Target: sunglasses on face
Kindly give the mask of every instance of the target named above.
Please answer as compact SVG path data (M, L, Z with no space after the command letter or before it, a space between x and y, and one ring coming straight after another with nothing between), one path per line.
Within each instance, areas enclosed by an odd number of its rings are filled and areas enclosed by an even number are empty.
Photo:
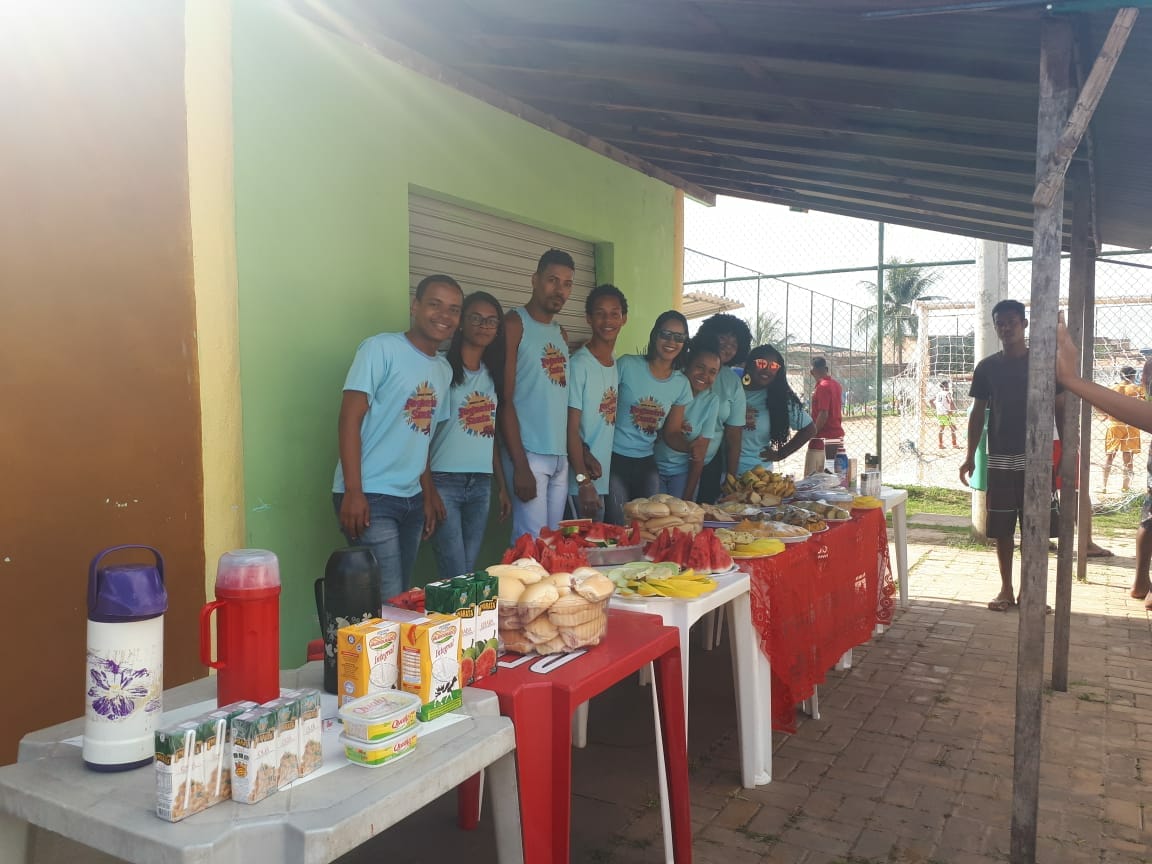
M758 358L753 361L755 368L762 370L766 370L777 371L781 368L781 364L775 361L762 358Z
M485 317L476 313L472 313L466 316L467 322L476 327L491 329L497 328L501 320L497 317Z
M681 344L686 343L688 337L686 333L677 332L664 329L659 329L657 332L657 336L662 339L672 341Z

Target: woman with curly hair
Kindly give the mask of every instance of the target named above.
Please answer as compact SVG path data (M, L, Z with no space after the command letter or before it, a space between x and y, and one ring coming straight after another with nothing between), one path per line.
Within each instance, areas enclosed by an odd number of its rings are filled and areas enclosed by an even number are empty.
M655 442L660 435L678 449L689 450L682 428L685 406L693 401L689 381L681 372L684 349L688 339L687 321L680 312L671 309L661 314L653 325L645 355L626 355L617 359L619 383L616 420L609 477L609 492L605 508L607 521L624 525L623 505L625 501L657 494L660 488L658 468L654 456Z
M448 417L436 426L430 448L429 466L421 480L426 503L425 539L431 539L440 580L473 572L488 520L492 486L495 479L501 519L506 519L511 509L495 438L495 420L501 387L504 355L503 311L496 297L478 290L463 299L460 322L445 356L452 370Z
M770 469L775 461L783 460L801 448L815 433L815 424L788 383L784 357L772 345L761 345L750 351L745 365L744 386L746 398L746 419L737 473L742 473L761 464Z
M752 336L747 324L741 319L727 313L719 313L708 318L701 325L694 338L704 344L718 345L721 367L712 388L718 400L717 416L712 429L706 431L709 442L696 500L713 503L720 495L722 482L725 473L737 474L746 414L746 401L740 375L734 367L742 367L751 347Z

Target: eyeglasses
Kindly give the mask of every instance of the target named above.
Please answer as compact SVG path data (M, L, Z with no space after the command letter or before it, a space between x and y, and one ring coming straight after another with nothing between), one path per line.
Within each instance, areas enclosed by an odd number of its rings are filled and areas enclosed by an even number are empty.
M687 334L675 331L671 331L666 329L659 329L657 332L657 336L662 339L672 341L681 344L686 343L688 339Z
M778 371L781 367L781 363L763 358L758 358L753 361L755 367L760 370L765 370Z
M473 312L466 317L467 322L476 327L480 327L490 329L498 328L500 322L499 318L494 316L490 317L485 317Z

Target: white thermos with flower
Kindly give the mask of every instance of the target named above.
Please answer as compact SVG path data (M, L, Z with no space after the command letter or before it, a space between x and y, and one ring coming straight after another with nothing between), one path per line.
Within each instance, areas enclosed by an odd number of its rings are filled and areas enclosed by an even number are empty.
M154 733L162 712L163 670L163 616L167 607L162 555L150 546L125 545L106 548L92 560L89 573L88 602L85 724L83 740L83 760L88 768L99 771L122 771L150 764L154 754ZM97 566L107 554L127 549L145 549L154 556L155 562L113 565L101 569Z

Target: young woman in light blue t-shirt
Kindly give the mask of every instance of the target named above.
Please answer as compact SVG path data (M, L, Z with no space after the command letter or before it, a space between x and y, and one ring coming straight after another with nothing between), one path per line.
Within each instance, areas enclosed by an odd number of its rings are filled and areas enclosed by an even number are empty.
M743 432L739 469L742 473L761 464L770 469L775 461L783 460L803 446L815 433L815 425L787 381L784 357L770 345L761 345L751 351L745 364L744 386L746 397L746 424Z
M721 368L718 346L714 343L703 342L693 339L686 358L684 371L694 397L686 408L682 430L689 446L686 450L675 448L663 436L656 444L654 453L659 472L661 491L684 500L695 500L698 485L713 437L719 406L719 399L713 387Z
M688 448L682 429L684 409L692 400L689 383L681 372L682 354L687 338L687 321L681 313L671 310L660 315L651 330L647 352L644 356L628 355L617 359L619 382L616 428L614 432L608 498L606 502L606 521L624 525L623 505L626 501L641 497L648 497L659 492L659 475L653 453L658 435L663 434L671 444Z
M495 430L498 395L497 382L502 381L503 343L503 310L495 297L479 290L468 295L463 302L459 326L452 339L446 358L452 370L448 417L436 427L429 454L429 468L421 482L432 514L425 528L425 539L430 538L437 562L438 576L441 580L473 572L488 520L493 478L495 478L502 520L511 512L501 465L495 446Z

